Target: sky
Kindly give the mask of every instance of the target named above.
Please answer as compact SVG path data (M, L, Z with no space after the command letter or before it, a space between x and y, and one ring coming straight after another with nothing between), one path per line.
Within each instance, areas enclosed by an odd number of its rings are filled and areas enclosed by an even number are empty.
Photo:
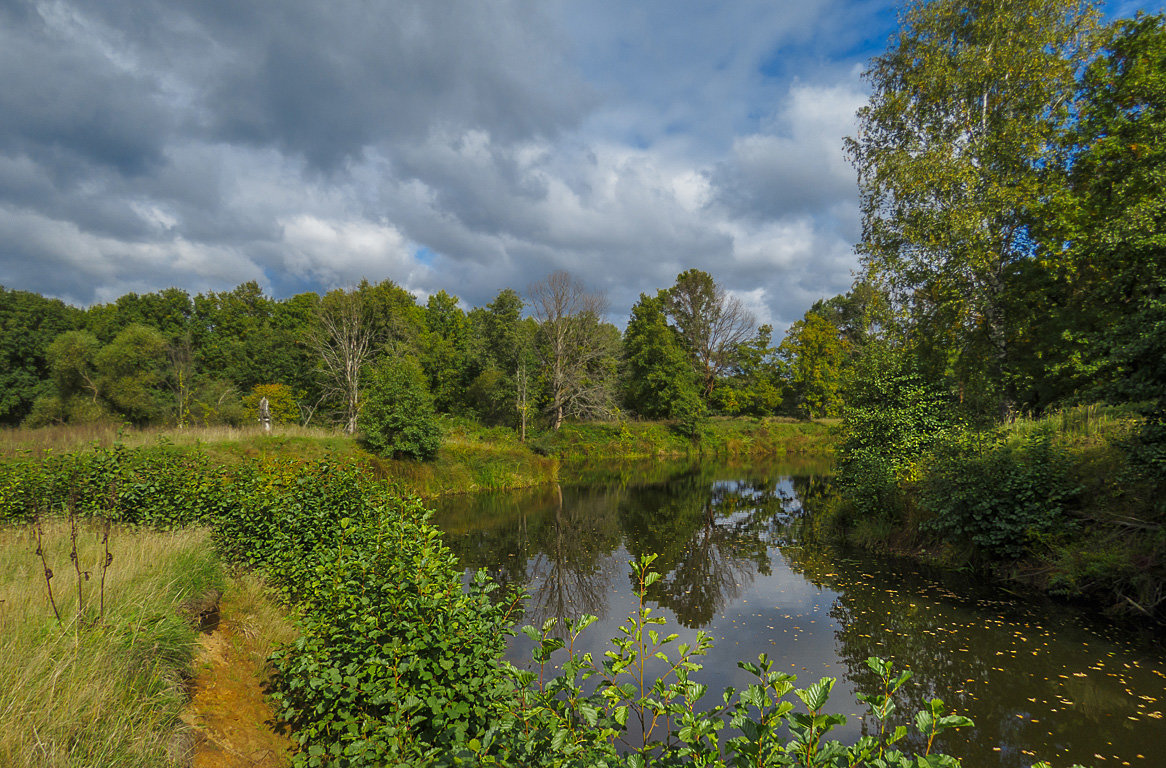
M274 298L390 279L421 297L445 289L469 307L485 305L504 287L519 290L561 268L608 296L611 319L621 325L639 294L669 287L685 268L705 269L762 321L783 330L818 299L846 291L852 282L860 223L855 175L841 148L868 93L861 72L895 29L895 5L881 0L391 0L189 0L179 3L160 0L0 0L0 285L54 296L82 306L174 286L196 293L256 281ZM1123 16L1144 5L1127 2L1108 10Z

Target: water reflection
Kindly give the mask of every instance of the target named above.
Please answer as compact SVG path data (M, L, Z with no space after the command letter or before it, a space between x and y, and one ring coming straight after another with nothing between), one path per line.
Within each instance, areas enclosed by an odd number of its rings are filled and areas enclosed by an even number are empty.
M828 474L782 467L653 467L587 468L588 484L446 500L434 520L446 531L449 544L470 569L485 568L500 582L531 593L526 621L537 624L549 617L594 613L602 618L589 632L589 650L599 657L635 602L626 560L644 553L659 553L655 568L664 574L649 596L678 627L681 642L692 642L697 627L712 633L718 643L706 661L702 680L714 690L749 682L735 663L764 651L806 683L825 675L839 677L832 708L849 715L859 714L852 692L873 680L863 660L877 654L915 671L900 712L912 713L936 695L978 724L948 739L940 748L964 758L967 765L1028 766L1038 757L1066 764L1166 766L1165 665L1161 648L1121 634L1068 609L990 589L966 579L928 571L911 562L845 553L813 541L814 512L833 494ZM853 738L874 725L853 716L840 737ZM525 657L520 637L513 652L516 662Z

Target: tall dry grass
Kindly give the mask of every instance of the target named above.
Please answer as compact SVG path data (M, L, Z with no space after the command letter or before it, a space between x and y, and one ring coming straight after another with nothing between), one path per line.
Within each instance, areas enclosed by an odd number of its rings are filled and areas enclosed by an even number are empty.
M91 576L81 582L84 607L78 612L77 576L70 557L71 541L69 522L56 521L44 524L44 558L55 574L50 582L62 620L59 624L50 605L33 527L0 527L0 767L21 768L156 766L171 764L177 755L178 716L186 700L185 682L196 641L196 631L183 612L192 600L222 586L222 572L206 531L191 529L176 532L112 529L108 548L114 557L105 575L104 618L99 623L101 563L105 556L100 525L84 525L78 532L79 566Z
M38 453L49 449L56 452L80 450L96 446L107 448L119 442L129 448L156 444L162 441L181 446L214 443L228 443L253 440L267 436L262 427L255 425L236 427L227 425L186 427L160 426L139 428L108 422L56 425L34 428L17 427L0 429L0 455L12 455L23 450ZM290 425L279 425L272 428L271 436L290 438L334 438L343 434L339 429Z

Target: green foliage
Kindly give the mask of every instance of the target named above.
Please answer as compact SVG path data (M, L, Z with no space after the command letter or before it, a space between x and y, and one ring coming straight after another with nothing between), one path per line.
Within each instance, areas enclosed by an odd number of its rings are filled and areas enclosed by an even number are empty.
M684 432L693 432L704 413L704 405L699 392L695 371L676 331L668 325L664 313L663 293L653 298L641 293L639 301L633 308L623 339L624 379L624 401L632 411L648 418L678 419Z
M872 349L858 370L847 394L848 407L842 423L842 439L838 448L838 483L861 517L895 518L902 504L901 483L918 480L920 462L954 422L949 407L937 389L924 380L901 353Z
M1059 234L1072 245L1058 262L1058 277L1072 290L1065 302L1064 363L1084 387L1092 385L1111 401L1142 403L1148 417L1138 451L1141 463L1161 481L1166 478L1166 362L1166 233L1166 77L1166 16L1160 14L1120 21L1109 30L1103 54L1087 70L1080 99L1080 118L1067 132L1071 187L1067 221Z
M166 341L160 332L147 326L135 324L126 327L97 353L94 361L97 371L98 389L111 406L135 424L142 424L158 420L165 409L165 366L167 355Z
M48 347L61 333L77 328L82 312L61 302L24 291L10 291L0 285L0 424L18 424L31 410L36 399L47 392L49 385Z
M776 357L776 350L771 346L772 326L762 324L754 337L738 344L730 371L715 384L711 398L714 408L726 415L743 415L763 417L775 414L783 399L782 390L785 385L783 364Z
M1050 147L1069 118L1078 74L1090 55L1097 13L1087 0L1019 0L969 4L960 0L913 0L903 9L900 32L883 55L874 58L866 74L873 91L870 103L860 111L860 137L848 141L848 152L858 169L864 224L860 249L869 276L887 288L917 342L937 356L950 356L946 371L967 389L982 385L1006 418L1014 398L1015 355L1013 347L1018 331L1008 310L1017 267L1033 252L1029 226L1048 193Z
M843 384L843 372L849 348L839 329L818 313L810 311L790 328L780 347L780 351L789 369L789 381L798 411L811 418L838 416L842 408L841 392Z
M363 404L358 421L365 442L377 453L396 458L408 457L419 460L429 460L435 456L440 446L441 434L423 372L417 362L409 357L386 357L370 371Z
M295 424L299 422L301 417L297 400L289 386L282 384L256 384L242 402L246 420L255 423L259 418L259 402L264 398L268 399L269 412L273 424Z
M1052 444L1052 432L1044 430L1018 440L1007 440L1005 435L970 435L939 447L922 486L921 505L935 516L928 526L950 541L971 544L982 557L989 559L1016 559L1026 554L1035 543L1055 533L1064 534L1072 530L1064 512L1079 489L1072 484L1067 453Z
M426 375L436 408L447 413L461 413L466 411L466 387L470 366L469 351L470 331L465 314L458 306L458 299L443 290L429 296L424 312L427 330L421 362Z
M661 295L663 310L674 326L695 370L701 395L706 398L710 397L718 378L730 369L738 345L746 340L752 332L755 321L738 300L728 294L723 287L717 285L711 275L699 269L690 269L678 275L675 284Z

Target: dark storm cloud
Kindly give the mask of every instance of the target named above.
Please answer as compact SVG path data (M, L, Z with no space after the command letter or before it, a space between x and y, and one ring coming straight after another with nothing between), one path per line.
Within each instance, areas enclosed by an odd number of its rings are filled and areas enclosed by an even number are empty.
M67 13L48 19L24 6L0 7L0 72L3 76L0 92L0 152L9 157L28 156L59 184L67 184L90 173L107 167L126 175L141 175L160 162L170 119L157 100L157 83L150 76L113 67L98 49L77 42Z
M566 41L543 21L534 2L445 3L420 0L379 5L350 0L327 3L287 0L263 4L211 3L187 6L188 18L200 34L186 37L189 52L202 37L216 42L210 53L221 53L207 69L208 81L198 96L211 138L300 153L318 168L330 170L374 144L421 139L436 127L455 130L485 126L496 139L506 142L553 134L574 123L592 101L583 81L569 76L559 62Z
M5 247L0 250L0 282L32 288L82 303L173 284L196 289L226 280L259 278L271 286L326 286L366 274L406 281L423 272L404 262L415 248L379 207L366 155L401 160L377 171L427 177L455 219L488 234L492 212L457 190L457 169L407 165L433 133L460 136L483 132L500 151L518 142L548 139L574 124L593 101L587 86L560 62L567 45L531 2L428 3L209 2L180 4L129 0L86 5L63 2L0 3L0 211Z

